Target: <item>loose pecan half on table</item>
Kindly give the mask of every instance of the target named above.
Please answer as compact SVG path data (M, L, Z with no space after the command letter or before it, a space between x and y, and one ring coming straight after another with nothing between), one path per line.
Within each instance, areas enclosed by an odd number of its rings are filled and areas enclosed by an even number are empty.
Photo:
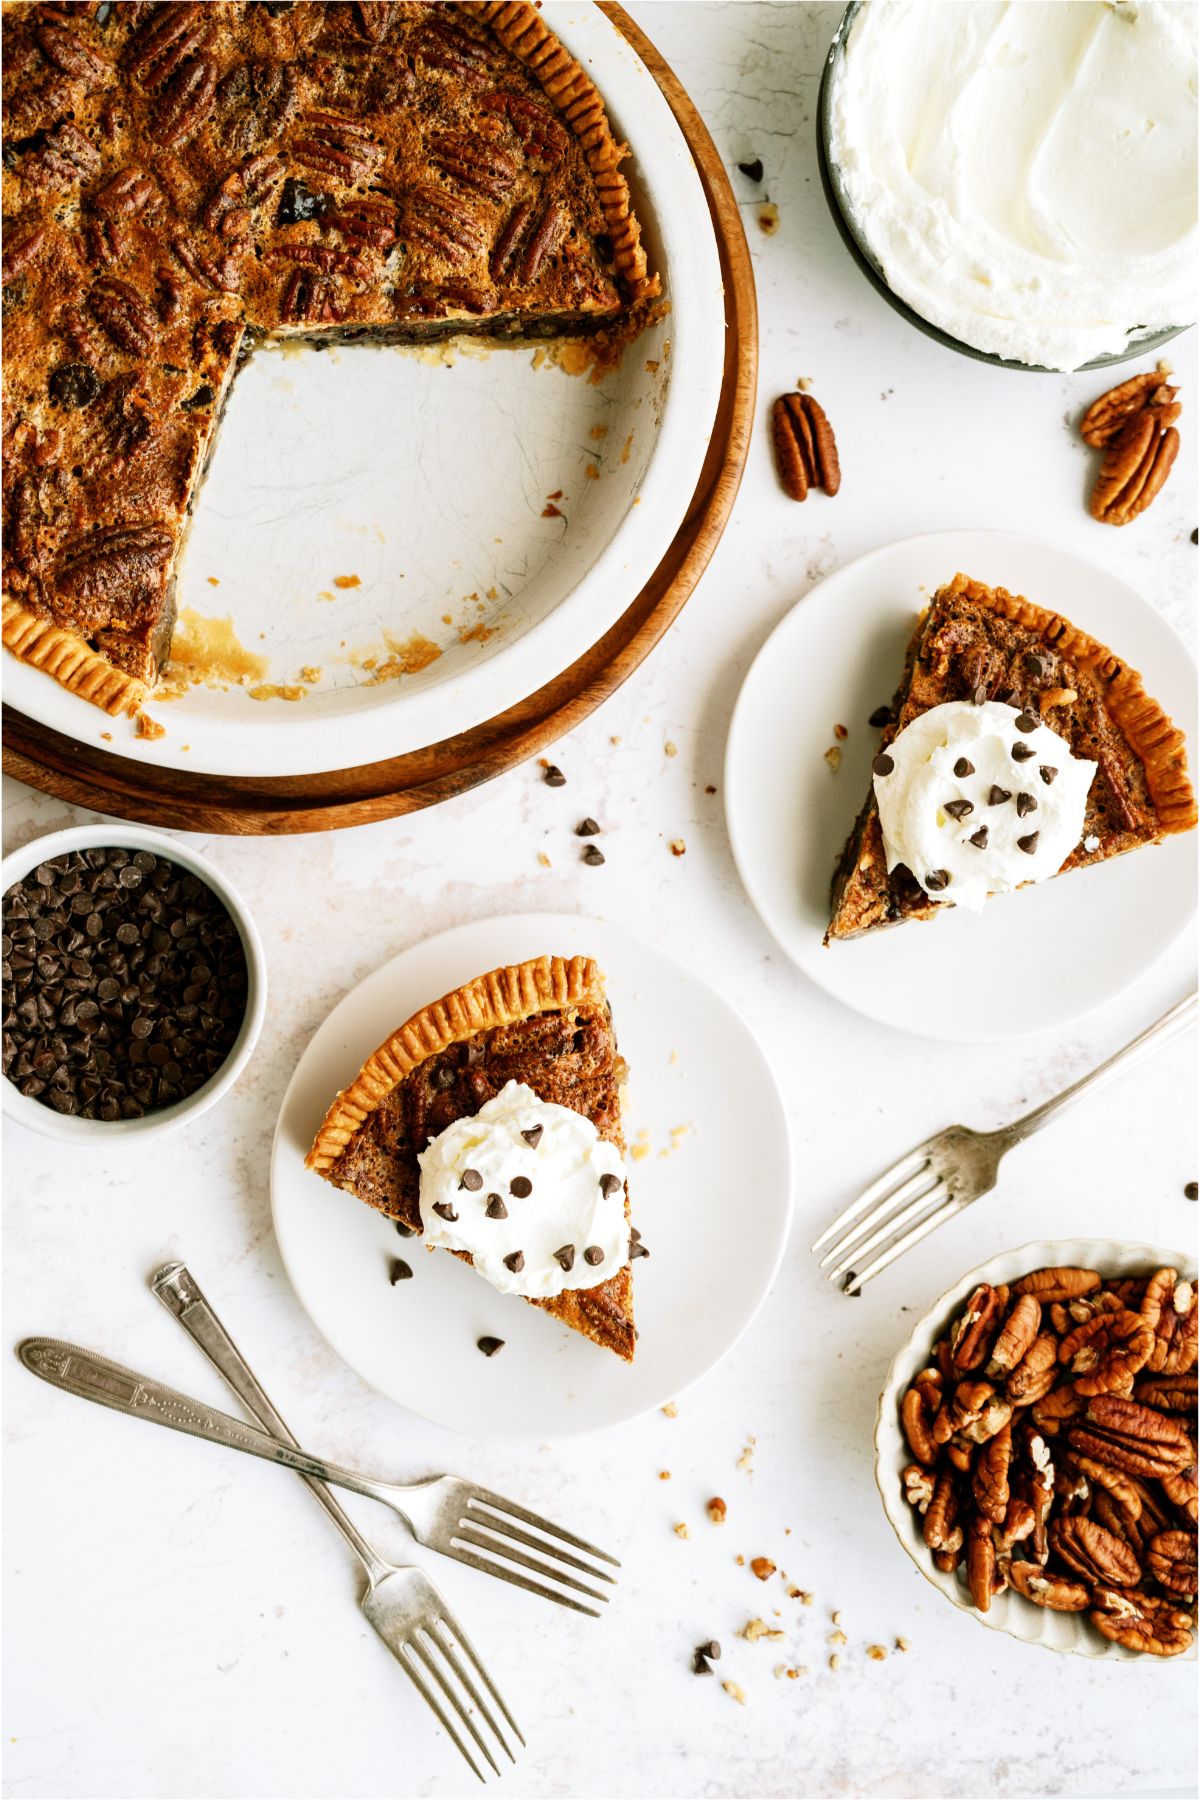
M1106 452L1088 506L1097 521L1123 526L1148 508L1167 478L1181 444L1176 424L1181 412L1177 387L1169 385L1170 367L1160 363L1157 368L1133 377L1101 396L1087 411L1079 427L1085 442Z
M830 498L839 491L841 480L840 464L833 431L825 412L809 393L797 392L783 395L774 402L772 410L772 434L777 470L781 484L790 499L804 501L812 487L820 487Z
M1034 1605L1087 1615L1098 1633L1137 1652L1173 1657L1193 1643L1197 1586L1197 1294L1173 1267L1108 1282L1095 1270L1062 1266L1035 1270L1011 1285L980 1285L900 1400L901 1423L913 1460L901 1473L905 1497L922 1520L922 1536L938 1569L963 1577L975 1608L987 1612L995 1595L1008 1587Z

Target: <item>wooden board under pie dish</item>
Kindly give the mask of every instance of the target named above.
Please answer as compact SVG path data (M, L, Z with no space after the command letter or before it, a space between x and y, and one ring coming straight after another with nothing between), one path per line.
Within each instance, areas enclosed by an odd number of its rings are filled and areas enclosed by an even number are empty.
M152 766L80 741L10 709L5 714L5 768L17 777L73 802L129 817L204 831L261 832L330 828L414 810L477 784L542 748L589 713L636 667L681 608L714 548L729 512L744 462L754 396L757 324L749 258L733 196L711 140L672 73L619 8L604 8L649 70L671 108L695 165L711 217L725 291L726 347L719 408L704 465L684 519L653 573L614 625L568 667L490 720L404 755L321 774L259 777L215 776Z

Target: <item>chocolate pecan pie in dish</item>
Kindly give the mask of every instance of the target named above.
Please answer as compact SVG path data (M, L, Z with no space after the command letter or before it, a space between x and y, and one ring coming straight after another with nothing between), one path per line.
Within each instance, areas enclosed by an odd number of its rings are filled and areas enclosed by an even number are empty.
M450 1249L502 1292L521 1297L624 1360L633 1361L635 1342L631 1263L646 1253L630 1223L621 1118L621 1088L626 1076L600 971L590 958L544 956L483 975L427 1006L395 1030L334 1099L308 1154L307 1166L437 1248Z
M551 335L630 337L644 324L658 293L600 92L531 5L512 0L462 0L462 4L127 4L20 5L4 9L4 643L16 656L109 713L133 712L152 689L171 647L176 563L234 373L255 342L279 337L416 342L464 331L496 340Z
M1031 601L960 574L937 593L918 621L872 767L872 787L835 869L827 944L909 920L934 918L946 905L977 911L988 898L1192 829L1197 817L1183 734L1144 689L1140 676L1107 647Z

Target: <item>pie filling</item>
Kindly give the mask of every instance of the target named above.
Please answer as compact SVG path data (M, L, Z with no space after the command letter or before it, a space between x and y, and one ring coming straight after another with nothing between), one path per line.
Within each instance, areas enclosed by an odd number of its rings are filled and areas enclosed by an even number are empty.
M4 641L14 653L110 711L134 710L169 654L175 562L231 377L257 340L279 334L329 342L418 342L466 331L498 339L608 333L614 348L644 325L660 284L648 271L616 144L595 87L527 3L367 5L300 0L296 5L6 7L3 12L5 180Z

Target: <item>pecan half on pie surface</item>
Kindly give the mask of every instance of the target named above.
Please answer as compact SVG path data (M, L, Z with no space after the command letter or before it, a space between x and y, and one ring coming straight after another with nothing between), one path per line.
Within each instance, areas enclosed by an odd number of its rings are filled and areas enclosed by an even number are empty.
M602 975L591 959L548 956L493 971L455 990L409 1019L365 1062L349 1086L335 1097L306 1160L326 1180L395 1219L407 1232L422 1233L420 1153L459 1121L472 1119L519 1084L540 1102L581 1114L618 1156L623 1152L620 1091L627 1073L616 1040ZM620 1208L621 1263L595 1286L569 1286L544 1298L523 1297L624 1360L633 1361L635 1342L631 1261L646 1254L629 1222L628 1194L623 1181L606 1174L600 1179L604 1206ZM468 1167L451 1204L432 1207L445 1219L469 1212L476 1232L508 1230L520 1242L522 1208L533 1221L540 1202L537 1154L551 1148L536 1127L524 1137L534 1154L532 1181L520 1177L489 1196L478 1174ZM599 1259L590 1245L553 1244L549 1259L579 1282L584 1269ZM508 1269L523 1267L509 1257Z
M1095 765L1078 840L1059 868L1064 873L1195 827L1197 814L1183 735L1144 688L1140 677L1110 650L1063 619L1024 598L959 575L937 592L917 623L873 768L885 780L895 766L888 750L903 730L937 706L984 707L994 701L1014 710L1011 775L974 804L959 800L942 809L954 815L953 833L967 859L988 845L988 823L1020 816L1021 851L1037 851L1038 813L1060 771L1034 757L1022 735L1046 726L1062 740L1064 752ZM955 896L952 876L943 869L921 870L922 880L895 858L891 870L874 786L845 845L835 871L826 944L911 919L930 919ZM962 758L953 773L975 776L973 764Z
M148 3L117 4L33 4L4 8L4 645L109 713L137 710L170 651L176 558L230 382L242 357L265 335L416 340L462 330L494 337L636 331L657 291L599 92L531 6L514 0L462 0L462 4Z

